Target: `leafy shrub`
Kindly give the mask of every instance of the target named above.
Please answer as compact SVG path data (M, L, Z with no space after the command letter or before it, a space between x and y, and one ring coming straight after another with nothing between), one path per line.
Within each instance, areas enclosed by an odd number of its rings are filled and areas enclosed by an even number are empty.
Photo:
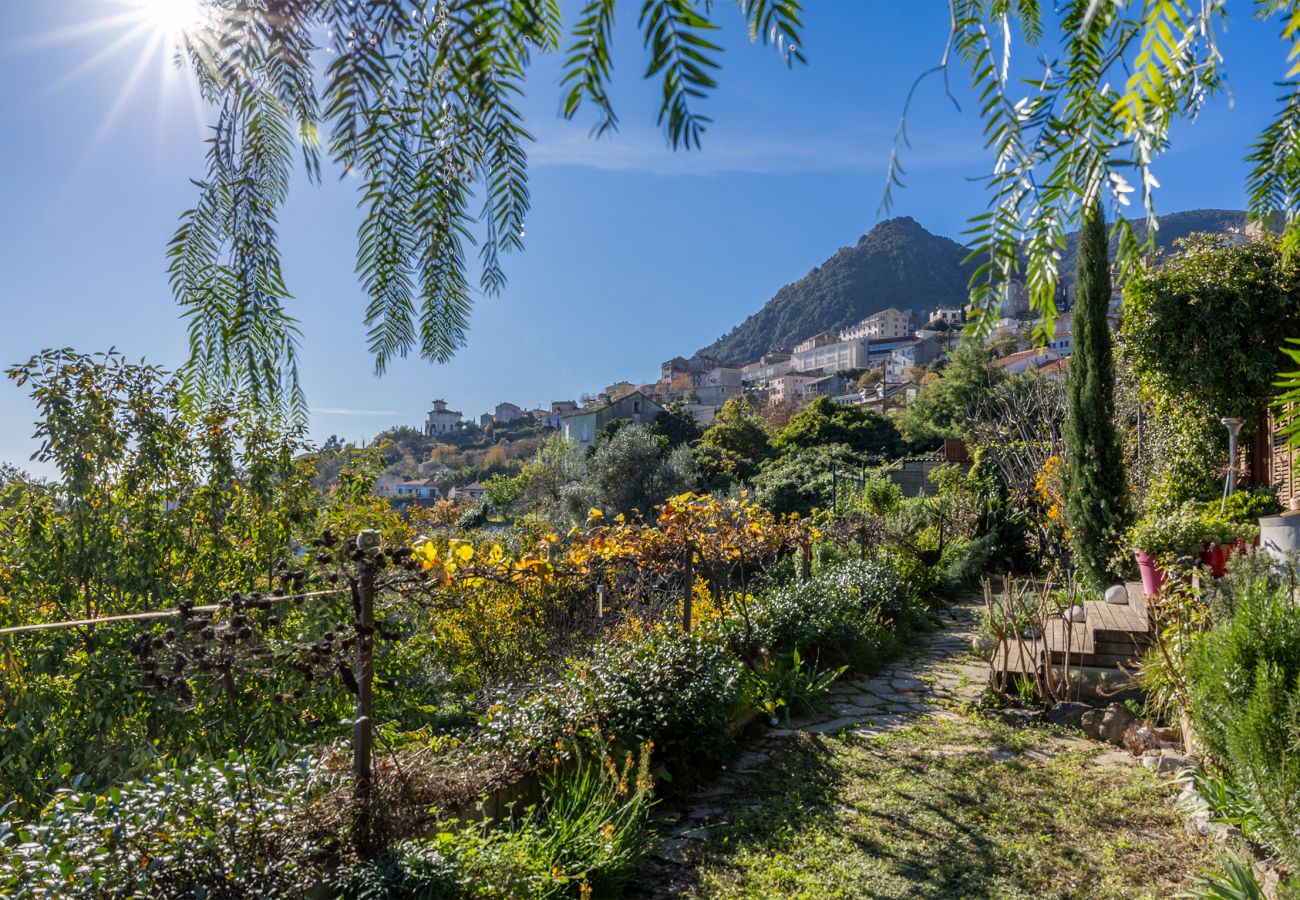
M746 658L759 658L764 650L770 653L816 653L823 659L849 664L857 668L870 668L898 647L899 633L920 624L923 614L910 599L906 586L893 568L876 559L848 561L817 574L808 582L783 585L752 601L745 616L732 619L725 625L732 643Z
M778 514L796 513L809 516L813 509L825 509L830 507L835 499L834 482L834 470L844 473L855 472L861 468L862 460L841 443L816 447L797 447L777 458L764 463L761 470L752 483L755 499L766 508ZM840 484L840 500L847 495L848 482Z
M830 686L845 672L847 667L819 670L815 664L805 667L802 656L797 649L790 653L788 659L765 654L756 669L746 672L745 683L747 691L751 694L758 709L770 718L771 724L777 724L777 712L783 712L788 727L791 711L818 712L825 710Z
M465 508L456 519L455 524L456 529L471 529L480 527L487 522L487 506L483 503L476 503Z
M144 896L156 898L278 896L300 890L304 876L303 861L281 846L283 823L328 785L312 779L308 761L263 775L233 757L205 768L169 770L98 794L74 789L59 792L37 821L20 825L0 820L0 895L7 897L69 897Z
M1224 515L1231 521L1252 524L1260 517L1278 514L1283 510L1278 498L1276 486L1256 486L1244 490L1240 490L1226 498L1223 504Z
M943 574L941 570L924 562L914 553L904 549L889 549L880 554L880 562L892 571L901 581L909 601L909 608L916 611L915 615L920 616L922 610L928 609L941 598L943 586Z
M1300 756L1294 752L1300 737L1300 608L1291 601L1288 590L1274 580L1262 576L1242 582L1232 616L1204 635L1191 650L1186 671L1191 714L1200 737L1211 756L1222 765L1255 811L1260 839L1272 847L1293 869L1300 868Z
M518 701L503 697L489 712L484 738L488 745L534 762L565 755L570 742L592 750L609 742L626 748L654 742L659 760L674 770L713 763L728 740L726 726L728 715L740 703L740 669L720 644L703 636L656 629L641 637L621 641L609 640L596 646L590 656Z
M996 532L989 531L972 540L955 541L946 548L941 561L942 572L941 583L945 592L950 593L975 585L980 577L988 571L1001 536Z
M343 871L337 880L337 889L349 900L382 900L416 897L432 900L470 895L489 898L608 896L624 887L647 844L652 788L649 749L644 747L638 759L629 752L620 767L608 756L602 764L582 763L571 773L553 775L545 785L543 806L530 808L515 822L444 822L433 839L402 842L378 862Z

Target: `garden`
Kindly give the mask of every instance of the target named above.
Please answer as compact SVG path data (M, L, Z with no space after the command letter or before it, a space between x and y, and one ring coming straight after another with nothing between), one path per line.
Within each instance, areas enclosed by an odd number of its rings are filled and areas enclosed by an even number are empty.
M185 402L177 375L117 355L49 351L9 371L41 409L39 457L59 473L46 481L8 469L0 486L0 615L3 802L0 807L0 893L9 896L570 896L611 895L630 882L653 835L649 814L656 797L706 781L752 731L820 707L839 676L874 671L932 622L945 592L959 587L978 528L976 480L953 470L933 497L906 498L882 475L836 513L757 502L742 484L713 493L663 491L640 511L609 496L599 459L547 509L520 496L509 527L478 528L421 510L405 519L369 489L383 460L377 450L354 452L328 495L313 488L314 454L295 429L256 407L224 402L196 411ZM642 431L624 428L596 452L613 453ZM524 476L535 490L548 461L545 447ZM652 466L670 466L672 452L654 440ZM719 436L701 452L739 454ZM765 447L746 465L781 464ZM739 428L767 430L738 410Z
M257 405L224 400L196 407L177 375L112 354L47 351L8 371L38 405L38 458L59 473L47 481L7 469L0 480L0 890L7 896L615 897L645 891L663 848L666 811L729 777L733 761L757 740L798 739L782 768L762 770L757 810L739 815L685 861L689 891L941 891L977 877L983 891L1011 895L1059 883L1069 867L1064 842L1084 839L1049 822L1108 822L1121 834L1110 862L1085 852L1085 895L1123 896L1152 887L1141 880L1154 865L1161 885L1221 897L1285 890L1299 860L1300 614L1292 599L1296 560L1259 544L1281 507L1273 482L1230 462L1223 419L1246 422L1239 448L1275 407L1286 355L1273 345L1275 328L1300 325L1300 283L1276 240L1238 244L1200 238L1130 279L1123 328L1113 341L1101 305L1077 294L1074 323L1078 345L1066 380L1005 374L980 344L961 346L915 402L890 417L817 402L780 424L734 400L706 430L672 406L654 424L610 423L573 475L572 451L557 437L511 474L497 474L480 507L415 507L401 511L371 493L384 448L310 447L292 422ZM1151 642L1088 713L1049 663L1027 676L989 681L989 650L1076 623L1113 583L1144 577ZM860 737L801 739L865 680L955 633L978 677L943 692L945 714ZM862 824L854 816L906 815L955 848L954 815L989 842L967 845L937 882L916 882L914 832L864 831L899 864L853 852L803 874L763 866L819 853ZM958 437L970 449L967 463L938 465L920 495L905 496L889 460ZM1124 718L1110 739L1154 763L1096 769L1097 745L1069 735ZM1202 829L1224 838L1220 849L1175 838L1181 817L1160 778L1175 776ZM924 818L899 787L924 770L936 819ZM1014 808L1046 845L1020 862ZM807 844L780 824L796 812L780 805L794 797L810 834L831 844ZM954 788L962 779L985 783L981 804ZM1091 297L1110 299L1109 272L1095 275ZM325 491L316 466L324 460L336 473ZM968 616L969 631L953 632L953 616Z

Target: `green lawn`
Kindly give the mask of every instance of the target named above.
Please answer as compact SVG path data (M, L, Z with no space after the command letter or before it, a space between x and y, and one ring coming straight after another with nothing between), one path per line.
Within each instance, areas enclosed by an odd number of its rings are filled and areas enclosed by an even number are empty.
M1037 729L1017 729L973 717L923 720L902 731L870 738L847 736L825 738L803 733L783 739L768 761L718 806L704 840L696 834L678 841L686 862L660 862L647 879L651 893L707 898L752 898L1167 897L1186 886L1196 870L1212 864L1216 853L1206 842L1190 840L1160 778L1085 741Z

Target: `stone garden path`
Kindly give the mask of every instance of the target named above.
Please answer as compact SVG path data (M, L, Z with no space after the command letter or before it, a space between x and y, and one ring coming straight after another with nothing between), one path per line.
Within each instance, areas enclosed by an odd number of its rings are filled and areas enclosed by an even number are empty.
M971 653L971 643L977 629L977 613L983 603L970 599L953 604L943 614L943 625L897 656L875 676L837 682L830 690L830 709L823 715L791 717L791 728L773 727L748 744L745 751L716 781L691 797L660 812L658 826L670 838L659 845L659 856L673 861L687 842L708 836L709 822L722 812L728 800L749 793L750 777L800 733L823 734L849 733L865 738L905 727L919 716L957 715L951 710L980 696L988 679L988 667Z
M806 897L958 896L1153 896L1145 888L1184 884L1208 852L1188 841L1159 781L1125 753L1071 734L1045 729L1018 729L970 713L964 705L979 698L987 681L987 664L970 652L982 602L970 597L943 611L943 625L904 651L875 676L836 683L827 714L792 719L791 727L771 727L747 739L740 756L704 789L665 802L656 812L657 844L631 896ZM1096 841L1096 857L1063 858L1074 849L1060 845L1106 828L1117 831L1117 847ZM1055 890L1049 878L1091 878L1094 889ZM935 863L930 853L949 854L953 859ZM1143 809L1132 809L1135 798L1145 798Z

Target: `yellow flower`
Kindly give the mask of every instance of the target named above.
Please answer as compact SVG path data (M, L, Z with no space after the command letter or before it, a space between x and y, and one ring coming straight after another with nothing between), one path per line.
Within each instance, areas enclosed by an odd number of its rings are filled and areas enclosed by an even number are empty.
M592 507L594 508L589 509L588 516L588 521L595 521L603 518L603 513L600 509Z
M501 563L504 558L504 552L502 548L499 544L494 544L489 553L489 562L495 565Z
M459 542L455 549L455 553L459 560L466 563L470 562L474 556L474 549L472 543L466 542Z
M427 571L441 563L435 545L431 542L426 542L414 550L413 554L420 563L423 570Z

